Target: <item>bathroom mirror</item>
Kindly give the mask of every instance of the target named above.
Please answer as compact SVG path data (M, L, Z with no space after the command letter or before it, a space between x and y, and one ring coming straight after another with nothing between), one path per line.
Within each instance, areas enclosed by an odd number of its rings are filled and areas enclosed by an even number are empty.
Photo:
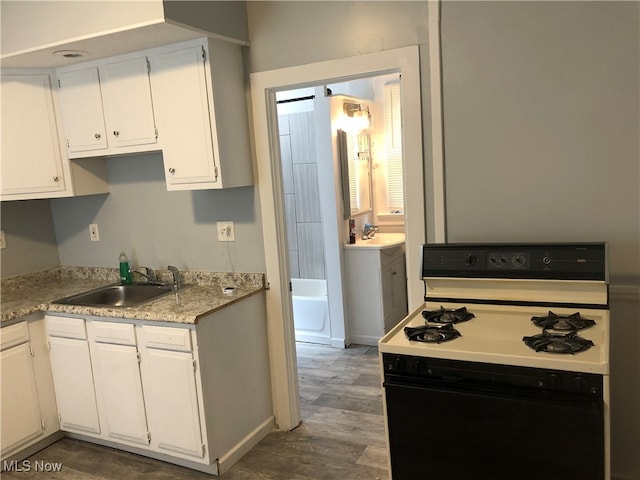
M344 210L344 220L354 215L372 210L371 179L371 167L370 138L368 133L364 132L353 134L340 129L337 133L338 150L341 168L342 190Z

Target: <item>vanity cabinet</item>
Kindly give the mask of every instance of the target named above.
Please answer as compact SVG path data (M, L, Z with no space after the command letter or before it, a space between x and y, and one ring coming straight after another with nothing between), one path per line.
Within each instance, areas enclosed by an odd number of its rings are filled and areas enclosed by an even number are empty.
M129 55L57 69L57 75L67 149L70 158L131 153L156 149L157 137L149 78L149 64L146 55Z
M377 345L378 340L407 314L407 294L404 244L384 248L358 247L345 248L345 261L348 310L348 342L367 345Z
M151 83L165 170L167 190L216 189L251 185L253 182L245 88L241 46L212 39L202 39L178 44L153 50L149 55L151 64Z
M0 446L2 461L10 457L15 458L15 454L50 437L58 431L55 402L44 329L44 322L41 314L34 314L9 326L3 327L0 331L0 355L2 400L1 405L1 429ZM53 437L49 443L58 439ZM21 459L29 455L26 453Z

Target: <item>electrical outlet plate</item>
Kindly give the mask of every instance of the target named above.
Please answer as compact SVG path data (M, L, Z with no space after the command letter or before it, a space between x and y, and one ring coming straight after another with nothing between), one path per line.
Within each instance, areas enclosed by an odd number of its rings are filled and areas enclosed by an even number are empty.
M0 249L5 249L6 247L6 240L5 233L4 231L0 231Z
M89 227L90 237L91 241L95 242L100 240L99 235L98 225L96 224L90 224Z
M233 221L224 221L222 222L217 222L216 224L218 235L218 241L224 242L235 241L235 229Z

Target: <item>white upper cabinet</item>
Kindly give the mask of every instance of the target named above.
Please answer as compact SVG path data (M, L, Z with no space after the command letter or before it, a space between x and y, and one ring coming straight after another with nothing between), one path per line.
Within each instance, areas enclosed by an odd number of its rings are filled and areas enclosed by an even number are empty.
M253 179L241 46L210 39L202 39L156 49L150 53L152 91L160 142L163 153L167 190L216 189L252 185Z
M151 76L163 153L167 186L169 190L185 189L193 185L217 182L218 170L213 149L205 64L205 52L202 46L192 46L161 52L152 58L153 68Z
M34 198L59 195L64 193L66 187L50 82L50 76L46 74L3 74L1 78L1 117L2 121L1 164L1 192L4 199L12 196L22 200L25 195L33 194Z
M101 77L104 82L103 94L107 101L104 102L104 108L106 123L111 128L108 132L109 143L115 148L139 145L151 145L157 143L157 138L149 79L149 63L146 56L119 61L107 61L101 69Z
M69 157L74 158L146 151L157 149L155 145L157 141L148 71L148 62L146 56L142 55L131 56L128 55L82 65L58 69L58 84Z
M60 129L59 110L56 91L52 90L52 74L47 71L10 71L4 70L1 79L1 112L2 124L0 201L61 197L108 192L104 161L70 162L61 144L65 141Z
M83 69L66 72L58 71L58 78L65 134L67 139L67 147L70 155L79 152L85 152L95 150L107 150L106 130L103 113L101 91L97 66Z

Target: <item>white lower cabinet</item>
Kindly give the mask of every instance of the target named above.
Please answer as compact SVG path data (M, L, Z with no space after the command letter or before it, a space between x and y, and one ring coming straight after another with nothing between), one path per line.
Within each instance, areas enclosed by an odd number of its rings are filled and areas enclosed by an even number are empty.
M61 429L66 431L95 434L99 434L101 430L98 413L94 382L93 370L84 319L79 318L57 317L46 316L49 350L59 420Z
M39 435L42 431L41 418L31 354L31 350L27 335L23 343L4 350L0 354L2 369L1 383L3 395L2 402L2 432L1 441L3 454L14 447ZM15 327L23 328L22 324ZM7 330L12 328L7 326ZM26 323L24 327L26 332ZM11 394L7 394L10 390Z
M204 458L205 448L202 437L200 416L198 409L198 397L196 385L195 361L192 353L157 349L144 347L142 351L142 366L146 403L151 434L151 448L161 452L175 453L191 457Z
M87 327L95 381L97 402L103 436L110 439L134 443L140 445L149 445L149 439L139 362L140 358L136 343L135 329L133 324L102 321L87 321Z
M1 388L2 398L0 403L1 428L0 445L2 461L10 458L16 459L16 454L44 440L57 432L56 409L44 331L42 314L33 314L12 325L4 327L0 330L0 346ZM19 458L26 458L28 452Z
M46 315L52 368L61 428L79 438L157 458L213 474L222 473L273 429L273 421L265 314L264 295L260 293L202 318L198 324L182 325L124 319Z

